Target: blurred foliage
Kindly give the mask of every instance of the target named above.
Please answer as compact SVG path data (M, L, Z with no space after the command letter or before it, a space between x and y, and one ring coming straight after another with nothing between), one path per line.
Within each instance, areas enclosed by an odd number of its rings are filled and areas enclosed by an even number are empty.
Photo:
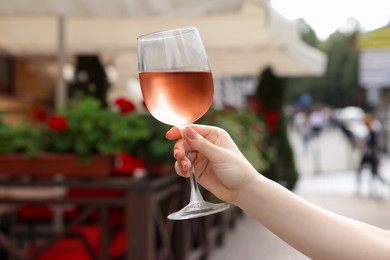
M310 45L314 47L318 46L319 40L314 30L301 18L302 19L299 19L297 23L298 29L303 41Z
M68 107L57 112L65 118L67 123L67 131L55 131L49 127L42 126L41 130L44 136L44 150L50 152L71 152L75 153L81 157L87 157L94 153L109 154L114 154L118 152L128 152L132 153L135 145L140 141L149 138L149 132L147 131L146 124L144 117L136 112L122 114L103 106L99 99L89 97L82 97L84 98L74 100Z
M254 167L257 170L262 173L269 170L272 161L276 159L274 155L276 151L266 143L267 135L265 128L264 122L259 119L254 113L248 111L222 110L210 109L204 117L197 122L197 123L217 126L223 128L228 132L243 154Z
M364 89L360 88L358 82L358 62L359 52L357 46L357 38L358 28L353 28L347 32L335 31L329 38L324 41L319 40L312 29L302 20L299 27L304 41L310 45L324 52L328 57L328 62L325 74L318 77L300 77L288 78L286 82L287 96L288 103L297 103L301 94L306 93L312 97L314 103L325 103L335 107L343 107L348 105L365 106Z
M298 174L294 159L294 155L288 136L286 118L283 111L285 104L285 85L284 80L276 76L273 72L271 68L266 68L259 76L258 84L255 96L259 104L257 113L258 117L266 123L268 134L265 140L267 147L272 147L276 160L269 160L270 166L267 170L262 173L269 178L280 183L289 189L294 189L295 186L298 179Z
M144 158L148 161L169 163L174 162L173 151L174 142L166 139L165 133L172 127L168 125L160 122L150 115L146 115L145 118L146 122L146 126L150 134L149 138L142 140L137 143L137 147L133 154L138 155Z
M55 112L51 117L37 125L35 124L27 124L10 126L0 122L0 153L23 153L31 156L46 152L57 153L73 153L79 156L80 159L87 159L95 153L113 155L119 152L123 152L134 153L139 142L150 139L151 135L148 128L145 116L138 113L136 111L128 113L120 113L104 106L100 100L92 97L84 97L74 100L65 108ZM54 117L57 121L51 121Z
M42 146L42 135L35 129L29 125L25 124L15 127L6 124L0 119L0 153L23 153L27 156L33 156L37 155L41 152Z

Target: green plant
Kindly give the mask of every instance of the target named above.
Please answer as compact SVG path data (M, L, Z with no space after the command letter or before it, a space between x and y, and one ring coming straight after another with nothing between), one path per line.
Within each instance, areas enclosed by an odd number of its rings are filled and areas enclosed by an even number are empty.
M273 147L275 152L275 156L278 160L270 160L271 165L263 174L271 179L280 183L291 190L294 189L299 177L294 158L294 154L287 133L287 125L286 118L283 112L284 104L285 104L284 95L285 88L284 81L276 76L271 68L266 68L259 76L258 86L255 94L258 104L257 116L266 123L268 134L266 141L269 147Z
M9 126L4 123L0 124L0 139L1 145L0 152L5 153L25 153L29 155L36 155L43 152L66 153L74 153L84 160L97 153L102 154L113 155L120 152L134 153L139 142L148 140L152 135L147 127L145 116L135 111L133 105L124 99L119 99L114 103L118 106L119 112L104 106L98 99L91 97L80 97L72 101L66 108L55 112L44 121L41 117L42 122L38 125Z
M139 148L136 153L138 155L150 162L173 163L174 159L172 151L173 151L174 142L170 141L165 138L165 133L172 127L158 121L151 116L145 116L147 127L150 133L150 138L146 140L139 142Z
M150 138L150 133L147 128L144 116L134 111L125 110L123 104L121 108L122 114L103 106L99 100L89 97L78 100L67 108L60 111L49 119L48 123L42 131L45 135L44 149L47 151L62 152L72 152L83 158L85 158L95 153L107 154L111 155L120 152L125 152L132 153L138 142ZM66 123L65 130L60 118L64 118Z
M19 152L23 153L27 156L33 156L39 154L41 150L42 136L39 132L30 125L26 124L15 127L10 126L6 124L0 119L0 153L15 153Z

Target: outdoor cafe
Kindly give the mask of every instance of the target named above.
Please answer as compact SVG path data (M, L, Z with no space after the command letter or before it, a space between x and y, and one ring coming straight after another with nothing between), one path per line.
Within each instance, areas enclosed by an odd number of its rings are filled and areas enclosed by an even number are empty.
M210 112L202 120L231 127L233 136L250 112L240 113L250 107L249 97L255 90L257 75L265 68L272 67L278 76L319 75L324 71L326 59L322 53L300 41L295 23L287 20L273 10L267 0L251 1L227 0L214 5L208 1L180 4L169 0L148 2L136 1L64 1L41 0L34 2L22 0L12 2L0 0L0 129L0 259L206 259L215 247L222 246L226 237L242 216L241 210L231 205L226 211L204 217L178 221L167 220L167 216L185 206L190 196L190 180L178 177L174 172L173 143L166 140L164 134L170 127L152 118L145 106L138 80L137 38L144 34L171 28L190 26L198 28L206 49L214 79L214 95ZM200 186L201 192L206 201L219 202L216 198ZM254 139L261 140L262 131L256 131ZM244 144L251 147L256 144L251 141ZM260 121L253 121L253 125L258 126Z

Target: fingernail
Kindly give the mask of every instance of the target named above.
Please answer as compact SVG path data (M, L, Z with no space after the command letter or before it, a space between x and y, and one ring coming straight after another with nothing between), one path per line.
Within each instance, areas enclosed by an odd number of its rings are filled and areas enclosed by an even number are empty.
M179 151L179 149L175 148L173 153L175 158L176 158Z
M165 134L166 139L168 135L171 130L168 130Z
M185 132L186 135L189 139L194 140L196 139L197 135L197 133L190 127L188 127Z

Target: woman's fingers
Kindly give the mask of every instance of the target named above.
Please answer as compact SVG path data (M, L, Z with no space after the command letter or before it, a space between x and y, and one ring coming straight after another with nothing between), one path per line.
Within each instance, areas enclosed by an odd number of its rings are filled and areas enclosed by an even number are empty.
M215 127L211 127L206 125L193 124L187 127L188 128L192 128L200 135L204 137L208 136L209 135L220 135L219 129ZM182 138L182 134L180 130L176 127L172 127L171 129L166 132L166 138L169 140L175 140L180 139ZM185 129L182 131L186 131L186 127Z
M175 170L177 174L183 177L189 178L188 177L190 176L189 171L190 170L185 170L184 168L188 168L188 166L186 166L183 168L183 161L176 161L174 167L175 165Z
M173 127L165 133L167 134L165 135L168 140L176 140L181 138L182 136L179 129L177 127Z
M189 141L199 151L210 157L215 156L216 149L220 149L213 145L217 140L221 133L218 128L208 126L200 125L191 125L183 130L187 140L187 144ZM187 157L184 141L181 131L176 127L172 127L166 134L166 138L169 140L177 140L174 146L173 155L176 160L175 167L177 173L182 176L188 177L191 165L191 161ZM191 158L195 159L196 155L195 151Z
M179 139L175 144L173 150L173 155L176 160L179 160L186 156L186 153L185 148L183 143L183 139Z
M173 155L176 160L175 167L176 172L180 175L184 177L189 177L189 171L191 166L191 162L190 161L187 157L186 155L186 151L183 143L183 139L180 139L175 143L173 151Z

